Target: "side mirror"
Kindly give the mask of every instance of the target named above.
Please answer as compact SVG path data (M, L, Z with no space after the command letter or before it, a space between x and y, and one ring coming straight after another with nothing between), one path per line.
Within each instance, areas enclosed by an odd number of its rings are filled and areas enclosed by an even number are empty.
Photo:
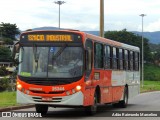
M17 61L18 57L18 55L20 47L19 42L15 43L17 44L14 44L12 51L12 57L14 61Z

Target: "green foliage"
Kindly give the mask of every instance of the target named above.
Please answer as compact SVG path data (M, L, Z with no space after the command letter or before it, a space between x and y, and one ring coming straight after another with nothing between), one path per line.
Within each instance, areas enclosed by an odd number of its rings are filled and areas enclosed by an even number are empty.
M7 75L8 72L4 66L3 66L1 67L0 68L0 76L4 76Z
M111 39L117 41L128 44L136 46L141 47L141 44L142 40L141 42L141 37L137 35L134 34L134 33L126 31L126 29L124 29L120 31L109 31L105 33L105 38Z
M0 47L0 62L11 62L12 60L11 56L11 52L9 48L4 47Z
M158 64L159 64L160 60L160 44L150 44L150 48L152 53L152 59L153 63Z
M147 80L156 81L160 81L160 67L157 66L152 64L145 64L144 69L144 79Z
M9 45L13 45L13 40L10 38L5 38L4 39L3 38L4 44Z
M16 24L5 23L1 22L0 27L0 35L1 39L0 40L5 42L4 43L4 44L9 45L13 45L13 41L16 39L15 36L16 35L20 33L19 29L17 28ZM4 47L0 47L0 62L10 62L12 61L11 52L9 49L9 48Z
M129 32L125 29L124 29L120 31L109 31L105 33L105 38L111 39L117 41L131 45L139 47L141 51L142 45L142 37L131 32ZM150 41L146 38L144 38L144 58L146 61L150 61L151 59L151 55L148 41Z
M9 87L9 79L7 78L1 78L0 81L0 92L7 90Z
M3 38L9 38L13 40L15 40L15 35L19 34L20 32L16 25L17 24L3 23L3 21L0 25L0 30L2 34Z
M156 44L150 43L150 46L151 52L160 52L160 44Z

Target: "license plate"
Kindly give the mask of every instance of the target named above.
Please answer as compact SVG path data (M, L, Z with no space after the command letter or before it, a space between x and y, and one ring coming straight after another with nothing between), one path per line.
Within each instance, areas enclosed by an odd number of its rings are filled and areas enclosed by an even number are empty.
M44 97L43 96L42 101L52 101L52 98L48 97Z

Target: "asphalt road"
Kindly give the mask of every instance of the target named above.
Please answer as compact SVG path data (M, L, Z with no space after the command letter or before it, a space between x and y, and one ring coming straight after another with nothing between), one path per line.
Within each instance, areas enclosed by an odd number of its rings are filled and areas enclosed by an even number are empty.
M53 119L53 120L58 119L65 119L63 120L70 119L87 119L98 120L96 119L108 120L106 119L113 120L138 120L160 120L160 95L160 91L156 92L143 93L129 100L129 104L127 108L113 108L112 105L102 105L98 107L98 111L97 114L91 117L86 115L83 109L65 108L49 108L47 115L41 118L32 118L34 117L28 118L22 118L18 117L6 118L8 119L15 120L25 120L40 119L44 120ZM28 108L30 109L24 109L12 111L13 112L30 112L34 113L36 109L32 108ZM124 115L126 116L130 115L135 117L124 117ZM6 120L6 119L1 117L0 120ZM139 116L143 116L144 117L139 117ZM159 117L155 117L158 115ZM149 117L150 116L152 117Z

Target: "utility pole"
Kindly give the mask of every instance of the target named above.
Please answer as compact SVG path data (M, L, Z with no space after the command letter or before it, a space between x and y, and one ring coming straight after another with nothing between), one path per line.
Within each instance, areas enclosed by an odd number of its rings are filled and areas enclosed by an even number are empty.
M62 1L55 1L54 3L59 5L59 30L60 28L60 6L66 2Z
M143 14L139 15L142 17L142 57L141 55L142 59L142 62L141 60L142 63L141 62L142 65L142 74L141 72L142 76L142 88L144 84L144 43L143 36L144 38L143 31L143 17L147 15Z
M103 37L104 37L104 0L100 0L100 36Z

